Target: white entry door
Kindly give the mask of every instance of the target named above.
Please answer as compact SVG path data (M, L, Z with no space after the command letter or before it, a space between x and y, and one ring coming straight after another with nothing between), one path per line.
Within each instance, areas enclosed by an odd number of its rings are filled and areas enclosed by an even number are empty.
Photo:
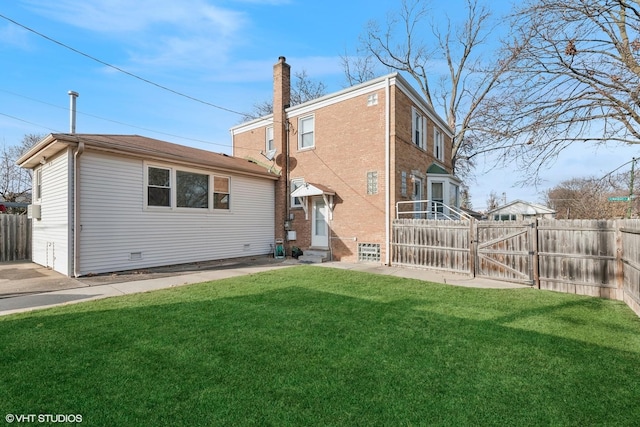
M312 202L312 233L311 246L325 248L329 247L329 232L327 220L328 216L326 203L322 197L315 197Z

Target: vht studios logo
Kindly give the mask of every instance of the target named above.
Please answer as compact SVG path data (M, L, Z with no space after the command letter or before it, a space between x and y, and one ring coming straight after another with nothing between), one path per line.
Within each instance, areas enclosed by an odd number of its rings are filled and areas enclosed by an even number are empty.
M7 414L4 419L8 423L36 423L34 422L43 423L82 423L82 415L78 414Z

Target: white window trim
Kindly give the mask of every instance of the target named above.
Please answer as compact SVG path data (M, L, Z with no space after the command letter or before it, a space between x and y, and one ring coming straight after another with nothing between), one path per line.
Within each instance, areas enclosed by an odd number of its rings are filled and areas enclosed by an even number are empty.
M439 175L435 174L432 176L427 175L427 199L433 202L432 185L434 183L443 183L443 203L449 206L449 197L451 193L451 189L453 185L458 186L458 190L460 187L460 181L456 179L453 175ZM460 209L460 206L450 206L451 208L456 209ZM445 207L445 213L449 213L447 209ZM460 202L460 197L458 197L458 205ZM430 205L429 210L433 209Z
M434 157L440 161L444 161L444 135L442 131L441 132L436 126L434 129Z
M315 147L315 141L316 137L315 132L315 115L306 115L298 118L298 150L300 151L314 149ZM301 122L309 119L313 120L312 121L312 129L311 133L313 134L313 141L312 145L306 147L302 147L303 134L301 130L302 124L301 126Z
M411 140L412 144L424 150L426 149L426 139L427 121L425 116L416 108L412 107L411 121L412 125L411 127L412 131L411 136ZM416 131L419 131L419 136L418 141L415 141Z
M293 178L292 180L291 178L290 190L290 194L296 189L300 186L304 184L305 182L304 178ZM291 196L290 197L290 207L293 208L303 208L303 202L297 203L295 198ZM296 188L295 184L299 184Z
M35 170L34 175L34 200L37 201L41 201L42 197L42 167L40 167Z
M227 214L231 212L233 208L233 177L228 175L214 173L204 170L185 167L177 167L164 164L143 162L144 175L143 188L143 209L153 211L170 211L174 212L203 213L209 214L214 213ZM194 173L208 176L208 208L177 207L177 187L176 172L178 171ZM148 172L149 168L165 169L170 171L170 206L149 206L148 201L148 188L149 184L148 179L149 175ZM229 209L214 209L214 177L229 179Z
M175 205L175 181L174 172L173 168L164 165L145 163L144 166L144 183L143 187L144 199L144 208L151 210L172 210ZM169 171L169 206L150 206L148 198L149 180L149 168L163 169Z
M209 195L211 201L210 206L210 210L216 212L230 212L232 208L232 205L234 198L231 197L232 193L232 180L231 176L218 174L210 174L210 197ZM228 192L226 193L229 197L228 205L229 205L227 209L221 208L215 208L214 204L215 200L214 196L215 192L215 177L220 178L224 178L228 180Z
M274 126L270 126L265 128L265 153L269 153L271 151L275 152L276 150L274 136ZM273 146L271 148L269 144L270 140Z

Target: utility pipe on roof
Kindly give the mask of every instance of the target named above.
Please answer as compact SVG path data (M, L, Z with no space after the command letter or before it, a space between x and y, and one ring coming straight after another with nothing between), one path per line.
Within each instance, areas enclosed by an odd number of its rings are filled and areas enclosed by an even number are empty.
M76 130L76 99L79 95L80 94L74 91L68 91L68 93L70 97L70 134L74 134Z

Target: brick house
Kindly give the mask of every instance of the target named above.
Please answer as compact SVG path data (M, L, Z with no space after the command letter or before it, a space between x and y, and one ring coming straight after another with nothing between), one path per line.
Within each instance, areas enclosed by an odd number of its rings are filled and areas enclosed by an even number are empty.
M457 214L460 181L452 174L451 150L452 133L447 125L399 73L393 73L296 106L290 107L290 67L282 56L274 66L273 114L231 128L233 156L247 158L281 174L276 186L275 239L284 239L287 250L296 245L308 254L309 249L320 249L333 260L356 261L372 261L390 264L391 223L399 209L405 217L429 218Z

